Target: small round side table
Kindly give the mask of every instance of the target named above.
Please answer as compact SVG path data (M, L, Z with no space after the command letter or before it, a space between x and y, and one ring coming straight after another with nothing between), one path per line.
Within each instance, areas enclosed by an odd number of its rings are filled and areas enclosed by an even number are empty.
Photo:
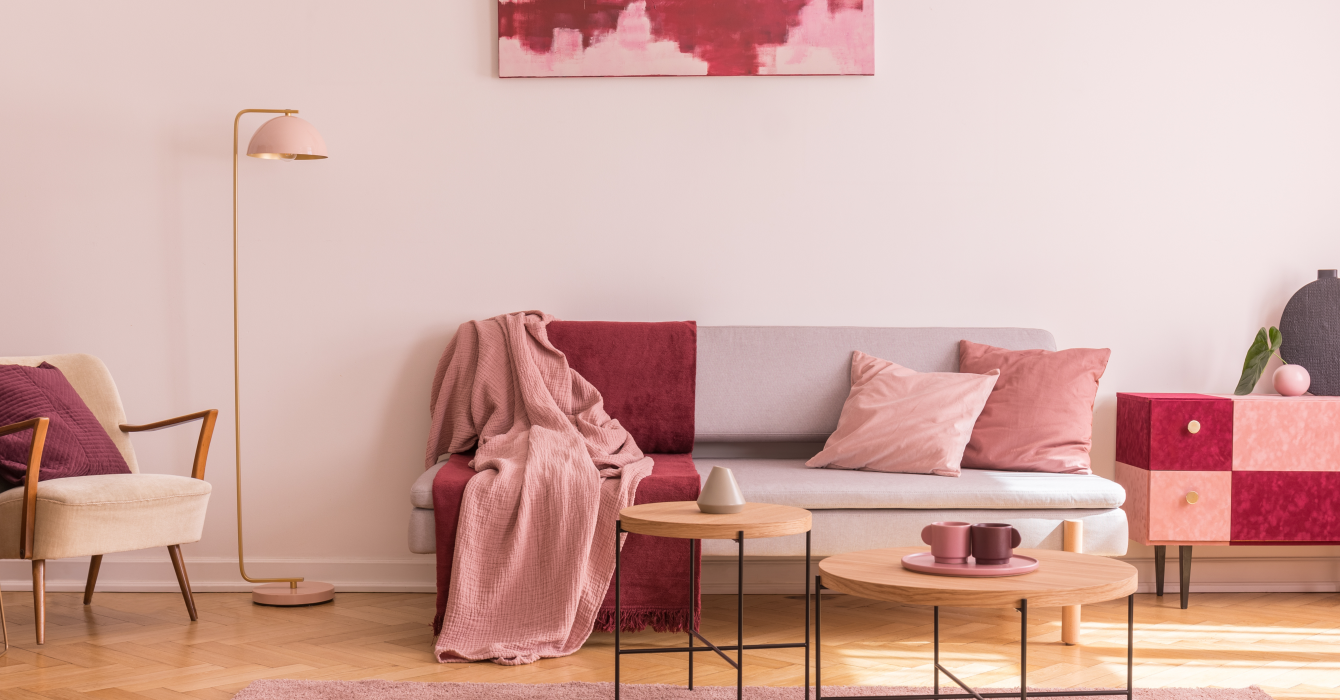
M715 652L737 670L737 700L743 697L743 651L757 649L805 648L805 693L808 698L809 676L809 586L811 513L801 508L748 502L742 512L733 514L707 514L700 512L694 501L641 504L622 510L616 526L615 607L615 700L620 698L620 660L626 654L665 653L688 653L688 689L693 690L693 659L696 652ZM620 635L621 596L620 591L620 546L624 532L689 540L690 571L688 584L690 595L690 627L687 647L647 649L622 649ZM743 561L745 540L802 534L806 535L805 581L805 643L745 645L743 637ZM718 646L701 635L697 629L695 588L697 544L699 539L731 539L738 543L737 616L737 642L731 646ZM729 658L725 651L737 651L736 659ZM705 645L696 647L695 640Z
M1127 596L1127 689L1052 692L1033 695L1096 696L1134 696L1132 683L1134 594L1137 588L1137 570L1130 564L1098 556L1052 550L1018 549L1014 552L1038 559L1040 569L1020 576L972 578L921 573L902 568L902 556L929 550L925 547L906 547L852 552L827 558L820 563L815 592L815 699L822 699L820 655L822 589L827 588L863 598L933 607L934 694L895 696L907 700L943 700L949 698L1017 697L1027 700L1027 621L1030 602L1035 606L1061 606L1090 604ZM1021 657L1020 692L981 693L969 687L939 663L939 606L979 608L1014 608L1021 613ZM968 694L940 693L941 671Z

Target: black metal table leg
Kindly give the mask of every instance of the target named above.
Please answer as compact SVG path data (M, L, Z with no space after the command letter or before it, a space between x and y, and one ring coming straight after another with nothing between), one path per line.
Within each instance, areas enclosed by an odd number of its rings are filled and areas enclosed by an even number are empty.
M809 663L810 641L810 589L811 545L811 531L806 531L806 549L804 582L805 590L804 594L805 600L805 644L804 657L805 669L804 698L808 699L810 683L810 667Z
M1133 700L1133 626L1135 594L1133 593L1128 596L1128 646L1127 693L1126 693L1128 700Z
M1026 673L1027 667L1027 639L1028 631L1027 627L1028 607L1028 602L1026 598L1021 600L1020 615L1021 613L1021 635L1020 644L1021 648L1020 695L1021 700L1027 700L1028 694Z
M745 646L743 636L743 584L744 564L743 560L744 552L744 531L738 531L738 567L737 592L737 700L742 700L743 678L743 654Z
M688 645L690 649L688 656L688 690L694 690L694 650L695 643L693 632L697 631L696 618L695 576L696 570L696 540L690 540L689 612L690 616L688 623L690 631L688 635Z
M1164 594L1164 582L1166 567L1166 545L1155 545L1155 566L1156 588L1156 595L1161 598Z
M821 681L821 651L822 647L821 640L821 605L823 588L820 576L816 575L814 593L814 611L815 629L814 634L815 654L815 700L821 700L822 696Z
M620 644L620 632L621 624L620 615L621 609L620 588L621 541L622 529L621 520L616 522L615 553L615 601L614 624L615 646L615 678L614 689L615 700L620 700L620 663L621 659Z
M938 606L933 606L933 659L934 681L934 693L938 696L940 692L939 671L940 666L939 653L939 610Z
M1180 582L1181 589L1180 594L1180 599L1181 609L1187 609L1189 604L1189 599L1190 577L1192 561L1192 546L1188 545L1180 545L1179 550Z

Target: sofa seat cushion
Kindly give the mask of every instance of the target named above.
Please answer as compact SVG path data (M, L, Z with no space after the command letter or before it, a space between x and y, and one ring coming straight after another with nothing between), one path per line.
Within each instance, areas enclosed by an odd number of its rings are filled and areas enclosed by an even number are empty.
M818 510L813 512L811 553L816 563L822 557L863 550L896 547L924 546L919 534L928 523L939 520L1008 523L1020 531L1022 548L1063 550L1065 520L1080 520L1083 524L1083 548L1085 553L1101 556L1123 556L1127 554L1129 535L1125 510L1115 509L1028 509L1003 511L992 509L936 510L846 509ZM746 557L796 557L805 555L805 539L802 535L748 540L745 549ZM701 550L705 559L718 556L729 557L729 592L735 592L733 569L738 546L733 540L703 540ZM755 575L764 580L793 581L797 589L802 579L799 567L794 568L794 574L774 575L768 570L777 562L758 562Z
M201 538L211 485L205 481L182 476L151 474L114 474L62 478L38 483L34 559L55 559L126 551L194 542ZM18 558L23 488L12 488L0 494L0 559Z
M432 510L434 507L432 493L432 485L437 474L446 462L442 461L425 471L414 483L411 487L411 505L415 508Z
M802 459L730 459L695 459L696 467L704 481L712 466L721 466L732 470L747 501L816 509L1106 509L1121 507L1125 499L1125 490L1114 482L1095 475L1065 474L963 469L959 478L949 479L932 475L806 468Z

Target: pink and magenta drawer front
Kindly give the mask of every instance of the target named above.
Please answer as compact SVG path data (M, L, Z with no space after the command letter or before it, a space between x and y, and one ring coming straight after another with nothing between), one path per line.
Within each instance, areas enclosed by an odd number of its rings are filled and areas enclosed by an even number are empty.
M1340 471L1235 471L1232 475L1232 500L1231 537L1233 544L1290 543L1327 544L1340 542L1340 504L1336 503L1340 490Z
M1233 467L1233 433L1234 403L1231 399L1198 394L1152 394L1118 393L1116 461L1152 471L1231 471Z

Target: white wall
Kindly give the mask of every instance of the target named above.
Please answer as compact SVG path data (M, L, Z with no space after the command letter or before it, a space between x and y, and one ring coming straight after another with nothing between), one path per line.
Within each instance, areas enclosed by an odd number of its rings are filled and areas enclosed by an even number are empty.
M209 471L215 495L204 541L186 548L199 588L235 585L230 288L230 132L233 113L245 107L298 108L326 137L332 158L314 163L242 162L242 291L247 524L254 575L313 575L355 589L428 588L432 558L406 553L407 486L422 469L429 381L440 350L460 321L535 307L568 319L696 320L703 324L1014 325L1050 328L1061 345L1113 348L1096 413L1095 459L1100 473L1111 474L1116 390L1230 392L1255 328L1276 322L1285 300L1320 267L1340 267L1340 4L1325 2L1015 0L1011 2L879 0L877 78L496 79L491 1L177 3L133 1L0 4L0 228L5 316L0 355L87 351L103 357L117 378L132 421L148 421L213 406L223 409ZM164 553L109 556L103 580L126 587L175 587ZM135 437L147 471L186 473L191 429ZM1276 582L1335 581L1334 548L1219 550L1219 556L1302 557L1314 568ZM82 563L52 569L57 586L82 582ZM22 585L22 564L0 568L5 588ZM262 120L247 118L242 143Z

